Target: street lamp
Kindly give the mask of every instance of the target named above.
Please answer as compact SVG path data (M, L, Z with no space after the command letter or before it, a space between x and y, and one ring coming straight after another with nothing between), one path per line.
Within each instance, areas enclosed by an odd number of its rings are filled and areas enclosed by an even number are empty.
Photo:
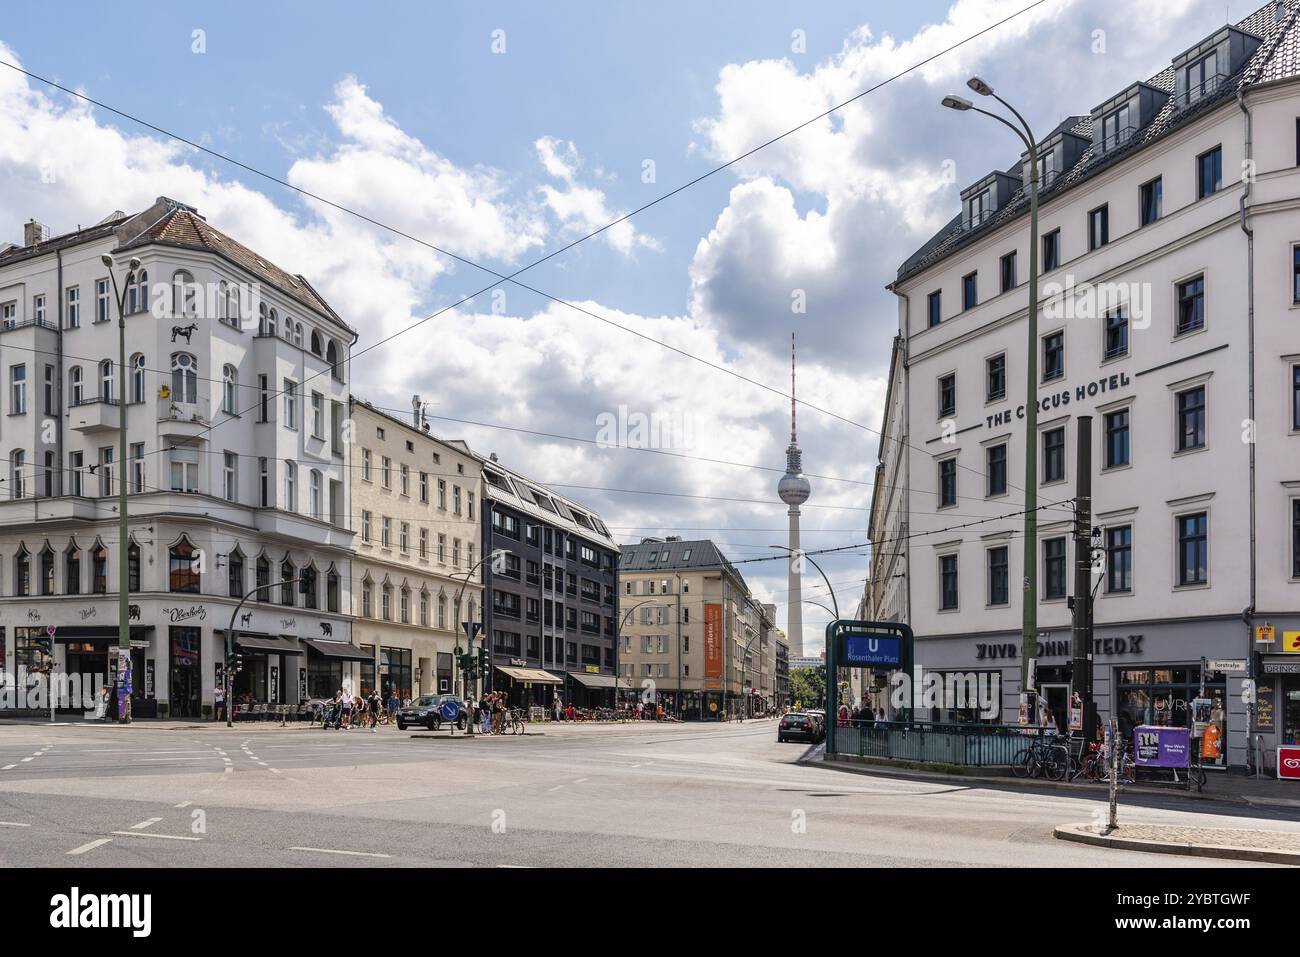
M994 92L993 88L979 76L973 76L967 82L968 87L979 95L993 98L1013 114L1019 126L998 115L975 106L968 100L952 95L943 98L942 106L961 112L974 111L994 119L1011 129L1026 146L1030 165L1030 213L1029 270L1025 420L1024 559L1022 614L1021 692L1031 696L1029 668L1035 649L1037 628L1037 479L1038 277L1038 169L1036 140L1028 124L1018 111Z
M118 700L119 720L123 723L131 722L130 697L124 677L130 670L129 577L129 545L127 471L128 455L126 402L122 401L128 383L126 362L125 331L125 294L135 280L135 274L142 264L138 257L130 258L126 278L126 289L119 289L114 269L114 258L106 252L101 257L102 263L108 268L118 312L119 344L118 400L119 416L119 468L118 473L119 547Z
M614 705L616 712L618 708L618 687L621 674L620 669L620 656L622 633L628 622L632 612L637 608L647 604L656 603L656 599L646 599L631 606L624 615L616 634L614 668L615 688ZM677 690L680 697L681 690L680 686ZM629 680L629 691L632 686Z
M497 549L484 556L472 565L465 574L465 578L457 592L453 602L453 614L458 618L463 593L474 573L485 563L495 561L498 557L507 554L507 549ZM466 656L472 654L474 634L472 627L474 623L468 619L462 623L454 623L453 631L463 623L467 636ZM469 674L462 674L462 693L468 696L469 688ZM467 720L467 732L471 737L474 732L473 727L474 723L471 712Z

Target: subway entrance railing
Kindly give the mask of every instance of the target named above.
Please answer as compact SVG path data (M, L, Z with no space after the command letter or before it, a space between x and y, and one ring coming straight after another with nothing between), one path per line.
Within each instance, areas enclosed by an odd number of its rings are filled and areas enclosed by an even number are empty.
M1008 766L1017 752L1042 738L1046 733L1044 728L1013 725L948 723L913 721L878 722L849 720L840 722L833 737L828 736L827 755L842 755L974 767Z

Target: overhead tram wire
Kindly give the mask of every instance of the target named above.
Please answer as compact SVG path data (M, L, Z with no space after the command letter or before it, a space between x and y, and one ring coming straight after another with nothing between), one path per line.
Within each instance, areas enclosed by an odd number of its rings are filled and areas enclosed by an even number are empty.
M356 218L438 252L443 255L605 323L722 372L787 398L793 398L778 389L627 327L577 305L518 281L516 277L682 192L914 71L1040 6L1049 0L1036 0L1022 8L789 129L714 167L702 174L509 274L504 274L370 217L198 143L4 60L0 64L28 77L248 172ZM493 283L380 340L349 357L354 359L491 290L500 283ZM813 410L879 436L883 440L888 437L868 426L803 400L794 400ZM983 475L973 468L959 464L958 467ZM322 373L316 373L299 384L304 384ZM208 426L204 434L209 434L217 426Z

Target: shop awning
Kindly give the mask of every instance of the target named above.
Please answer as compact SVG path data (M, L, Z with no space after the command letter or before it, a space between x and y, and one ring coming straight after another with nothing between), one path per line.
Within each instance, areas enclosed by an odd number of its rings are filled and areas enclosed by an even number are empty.
M118 638L118 629L116 625L103 625L101 626L58 626L54 638L55 644L78 643L115 643ZM133 643L137 641L147 642L150 634L155 628L151 625L133 625L130 629L130 637Z
M577 672L569 672L570 676L580 683L589 688L615 688L615 676ZM620 688L629 689L633 686L629 682L625 681L619 684Z
M563 679L545 670L521 667L503 666L497 666L497 670L515 680L539 684L562 684Z
M369 662L374 660L374 655L363 652L358 647L347 641L336 641L321 639L302 639L303 643L313 651L325 657L336 660L365 661Z
M297 639L260 633L250 633L238 632L236 636L236 643L241 650L261 653L299 656L304 653Z

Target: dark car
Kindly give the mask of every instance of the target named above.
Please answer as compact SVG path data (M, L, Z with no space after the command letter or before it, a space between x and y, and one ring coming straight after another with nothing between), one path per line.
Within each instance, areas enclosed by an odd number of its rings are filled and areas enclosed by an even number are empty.
M459 730L465 730L468 718L465 709L457 696L451 694L422 695L398 711L396 717L397 728L404 731L409 726L422 726L430 730L438 730L446 720L443 711L447 701L457 705L459 713L454 726Z
M802 740L812 742L820 740L820 725L813 716L800 712L793 712L782 716L779 722L777 740L783 742L790 740Z

